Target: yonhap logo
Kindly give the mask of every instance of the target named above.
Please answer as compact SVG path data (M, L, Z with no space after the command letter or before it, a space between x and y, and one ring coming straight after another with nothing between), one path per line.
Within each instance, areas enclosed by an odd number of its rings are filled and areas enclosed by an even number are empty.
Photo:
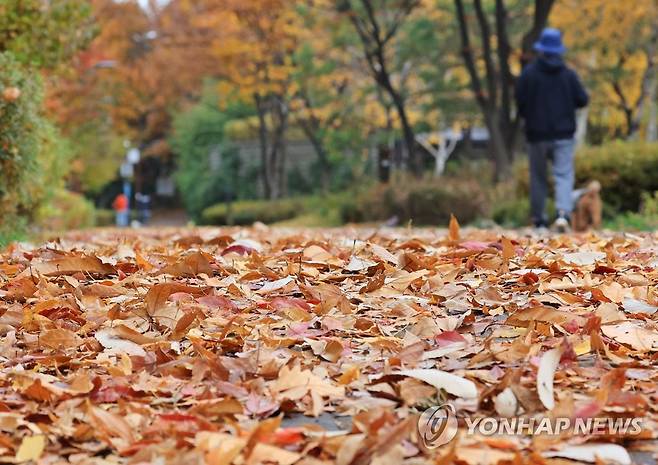
M417 426L420 439L424 447L428 449L434 449L446 444L453 440L457 434L458 430L458 424L454 407L448 403L442 405L433 407L424 411L419 418Z
M643 417L592 417L588 418L574 417L560 417L524 416L507 418L487 417L474 417L464 416L463 434L483 436L504 435L534 436L541 435L561 435L565 433L569 433L575 436L610 435L630 436L639 435L643 430ZM449 443L458 435L458 424L455 407L447 403L424 410L418 420L417 429L420 442L423 447L428 450L434 449Z

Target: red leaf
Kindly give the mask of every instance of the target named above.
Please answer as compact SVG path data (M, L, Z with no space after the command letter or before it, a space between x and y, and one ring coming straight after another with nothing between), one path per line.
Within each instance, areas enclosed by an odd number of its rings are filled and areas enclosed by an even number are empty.
M465 241L460 244L460 247L470 251L483 251L491 247L488 243L487 243L479 241Z
M594 274L603 274L601 275L616 273L617 271L616 269L603 265L597 265L593 271Z
M277 297L270 302L270 307L276 310L282 310L287 308L296 307L306 311L310 311L312 310L309 304L304 300L299 298L283 297Z
M204 296L197 299L197 302L208 307L212 309L226 310L231 311L237 311L239 310L237 306L234 302L224 296L210 295L208 296Z
M572 334L576 334L580 329L580 327L576 321L577 320L572 320L568 322L568 323L564 325L564 329L570 333Z
M443 347L457 342L461 342L466 343L467 341L462 335L452 329L451 331L445 331L435 336L435 341L439 347Z
M163 421L178 422L191 421L195 422L198 420L197 416L180 413L175 412L173 413L160 414L159 416Z
M241 245L233 245L228 247L223 251L221 255L224 256L230 253L236 253L240 255L249 255L256 251L254 249Z
M135 397L139 394L129 386L121 385L114 385L116 386L103 387L99 390L93 393L91 397L95 401L101 403L112 403L116 402L120 399L124 399L127 397Z
M592 298L593 301L603 302L608 303L612 302L609 298L605 296L603 292L599 289L595 288L591 290Z
M533 272L528 272L523 275L521 279L524 283L528 285L532 285L538 282L539 280L539 276Z
M575 418L591 418L596 416L602 411L602 407L598 401L593 401L577 409L574 415Z
M267 438L266 437L266 442L283 446L288 445L292 445L299 444L303 441L304 437L301 428L283 428L285 429L280 429L273 433Z

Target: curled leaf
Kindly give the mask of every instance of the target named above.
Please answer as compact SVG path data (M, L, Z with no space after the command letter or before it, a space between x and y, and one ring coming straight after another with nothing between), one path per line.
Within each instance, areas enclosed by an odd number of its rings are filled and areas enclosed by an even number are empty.
M413 369L409 370L404 370L394 373L400 375L414 378L425 382L433 386L437 389L442 389L447 392L456 396L470 399L478 397L478 392L475 383L465 378L443 371L436 369Z
M537 391L542 404L549 410L553 409L555 405L554 394L554 377L561 358L563 349L560 347L545 352L541 358L537 375Z

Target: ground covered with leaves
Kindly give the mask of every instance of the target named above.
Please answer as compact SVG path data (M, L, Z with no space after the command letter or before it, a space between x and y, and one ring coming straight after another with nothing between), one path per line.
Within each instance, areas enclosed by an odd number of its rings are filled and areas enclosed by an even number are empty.
M7 248L0 257L0 462L53 464L324 464L505 464L589 462L654 463L658 449L658 367L658 291L658 237L626 235L535 236L497 231L460 231L454 222L449 231L337 229L313 231L253 228L121 232L115 230L75 233L39 246L20 244ZM588 434L485 435L467 433L466 419L516 417L534 418L642 418L642 429L631 434L614 434L606 429ZM433 449L416 425L423 410L447 402L454 407L460 427L456 439Z

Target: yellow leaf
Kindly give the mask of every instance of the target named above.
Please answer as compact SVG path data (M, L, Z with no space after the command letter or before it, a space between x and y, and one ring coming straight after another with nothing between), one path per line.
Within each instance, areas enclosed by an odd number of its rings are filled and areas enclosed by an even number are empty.
M573 345L574 352L579 356L589 353L592 349L590 339L588 338L589 339L584 339L578 343Z
M514 257L516 253L515 248L510 239L503 237L502 240L502 249L503 259L506 263L507 262L512 258Z
M82 344L82 339L75 333L67 329L59 328L46 331L41 335L41 343L47 347L54 349L64 349L75 348Z
M37 435L23 438L22 442L16 454L15 458L16 462L21 463L29 461L36 461L41 457L46 445L46 439L44 435Z
M460 238L460 227L458 222L454 215L451 214L451 217L449 225L449 239L453 241L458 241Z

